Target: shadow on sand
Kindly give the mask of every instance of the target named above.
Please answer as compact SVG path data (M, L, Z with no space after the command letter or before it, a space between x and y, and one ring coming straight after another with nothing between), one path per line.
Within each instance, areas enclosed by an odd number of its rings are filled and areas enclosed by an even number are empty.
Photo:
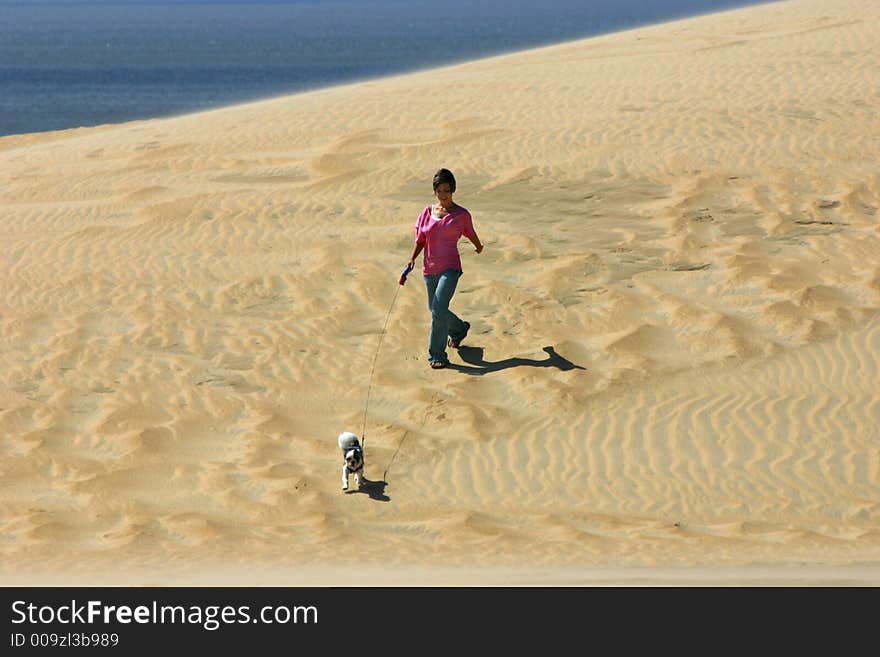
M388 485L386 481L374 481L363 478L363 484L359 487L345 492L349 495L354 494L367 494L371 499L379 501L389 502L391 498L385 495L385 487Z
M547 346L542 349L549 355L545 360L539 360L524 358L510 358L494 362L486 361L483 356L484 352L483 347L462 346L458 348L459 357L469 365L462 365L450 362L447 368L473 375L481 375L515 367L554 367L562 371L569 371L574 369L585 370L587 369L575 364L558 354L552 346Z

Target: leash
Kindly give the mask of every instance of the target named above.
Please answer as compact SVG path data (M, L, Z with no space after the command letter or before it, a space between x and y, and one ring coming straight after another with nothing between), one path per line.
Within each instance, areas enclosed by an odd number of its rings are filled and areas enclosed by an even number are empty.
M399 286L396 290L394 295L382 329L371 369L363 421L363 426L361 434L361 448L364 448L366 436L366 423L373 381L373 376L384 336L385 336L387 325L394 307L400 289L405 283L408 275L412 270L412 265L408 264L402 273L398 281Z

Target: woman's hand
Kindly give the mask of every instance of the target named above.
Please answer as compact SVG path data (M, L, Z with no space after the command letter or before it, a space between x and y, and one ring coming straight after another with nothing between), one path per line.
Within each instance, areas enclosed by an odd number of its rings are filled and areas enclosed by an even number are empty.
M475 252L478 254L480 254L481 253L483 249L483 245L481 244L475 248Z

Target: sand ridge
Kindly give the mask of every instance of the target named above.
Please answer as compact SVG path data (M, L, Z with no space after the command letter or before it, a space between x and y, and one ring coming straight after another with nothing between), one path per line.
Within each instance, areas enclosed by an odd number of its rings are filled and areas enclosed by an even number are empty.
M817 573L838 566L876 572L880 550L880 403L877 362L880 351L880 190L877 46L880 8L865 0L793 0L680 21L443 68L168 119L0 139L0 281L0 546L2 578L69 572L126 583L222 578L223 569L269 569L279 585L312 574L326 584L349 566L439 573L444 569L503 568L532 583L620 568L644 569L815 566ZM486 249L480 256L462 241L464 274L452 306L474 328L448 371L426 367L428 311L418 271L400 290L376 366L366 431L369 489L344 495L339 491L337 433L361 430L369 375L419 210L430 201L430 177L439 166L451 167L460 182L456 200L470 209Z

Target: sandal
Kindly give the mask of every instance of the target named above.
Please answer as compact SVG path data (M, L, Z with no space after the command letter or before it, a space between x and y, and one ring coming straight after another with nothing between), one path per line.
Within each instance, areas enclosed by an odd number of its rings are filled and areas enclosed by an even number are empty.
M469 322L464 322L466 326L465 333L460 339L456 340L449 338L447 342L447 347L458 349L461 344L467 335L471 325Z
M438 361L432 361L429 366L433 369L441 369L445 367L446 363Z

